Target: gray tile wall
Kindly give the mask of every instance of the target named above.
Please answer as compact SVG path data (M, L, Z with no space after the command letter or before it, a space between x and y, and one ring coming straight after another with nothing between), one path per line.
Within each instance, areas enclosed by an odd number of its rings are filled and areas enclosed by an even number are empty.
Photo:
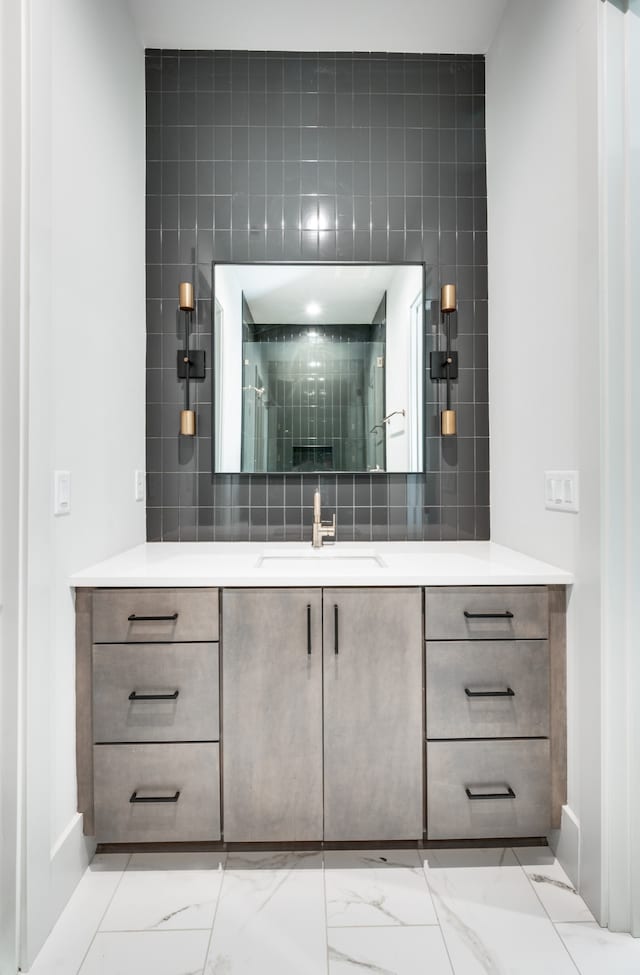
M380 54L298 54L275 52L189 52L149 50L147 54L147 535L149 540L298 540L310 537L312 495L319 485L327 518L336 510L339 540L489 538L489 442L488 433L486 188L483 57ZM426 378L427 426L424 475L211 475L211 261L279 260L424 261L435 267L431 277L434 298L441 282L457 282L460 308L451 333L460 357L460 378L453 386L453 405L458 411L458 437L442 439L437 432L444 390ZM175 372L176 350L183 345L177 311L178 282L192 279L197 299L192 346L207 350L206 380L192 384L198 427L196 439L179 438L177 430L184 389ZM436 321L427 329L426 354L441 338ZM322 230L305 230L315 217L322 217Z

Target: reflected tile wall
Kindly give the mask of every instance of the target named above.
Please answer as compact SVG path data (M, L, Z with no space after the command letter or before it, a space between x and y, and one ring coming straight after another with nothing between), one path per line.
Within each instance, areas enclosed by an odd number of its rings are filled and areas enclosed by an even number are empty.
M489 433L488 429L486 184L483 57L398 54L309 54L270 52L191 52L148 50L146 57L147 99L147 536L149 540L300 540L309 537L313 491L320 487L325 515L336 513L340 540L482 539L489 538ZM427 421L424 475L211 475L211 373L191 384L199 431L193 442L177 436L183 389L175 374L176 350L183 345L177 311L178 282L192 279L197 299L192 346L204 349L211 364L211 262L215 260L424 261L433 266L433 298L441 281L456 281L460 306L451 334L460 358L460 377L453 385L452 403L458 411L458 436L444 441L437 433L444 390L426 378ZM427 328L426 354L442 339L436 319Z

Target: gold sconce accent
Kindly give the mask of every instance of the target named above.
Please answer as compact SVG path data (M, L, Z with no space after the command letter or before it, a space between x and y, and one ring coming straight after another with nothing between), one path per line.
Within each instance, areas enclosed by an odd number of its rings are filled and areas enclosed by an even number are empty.
M181 282L179 286L179 310L185 314L185 336L184 349L177 351L177 365L178 379L185 379L185 401L184 408L180 413L180 435L192 437L196 435L196 412L190 408L190 381L194 379L203 379L205 375L205 350L189 350L189 341L192 315L195 307L193 286L191 282Z
M183 282L179 284L179 306L181 311L194 311L194 297L193 286L191 282Z
M456 311L456 288L455 284L446 284L441 287L441 313L446 314Z
M452 314L457 311L456 284L446 284L441 287L440 309L442 323L446 325L446 351L436 351L431 353L430 360L430 374L432 381L446 381L446 408L441 412L440 421L441 436L454 436L457 432L456 412L451 407L451 381L458 378L458 353L451 350L450 319Z
M445 410L441 412L441 432L442 436L450 436L456 434L456 412L453 410Z
M194 436L196 431L195 416L195 411L188 409L180 411L180 434L184 436Z

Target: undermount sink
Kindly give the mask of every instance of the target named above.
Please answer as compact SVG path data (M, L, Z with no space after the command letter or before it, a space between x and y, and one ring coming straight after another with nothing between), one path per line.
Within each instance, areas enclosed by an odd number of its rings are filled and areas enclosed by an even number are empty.
M387 565L374 549L364 549L339 546L333 547L328 546L318 549L310 548L306 550L298 550L294 552L288 552L284 550L265 551L258 559L256 563L256 568L297 567L307 566L322 561L336 562L340 564L352 563L362 567L371 568L379 567L383 569Z

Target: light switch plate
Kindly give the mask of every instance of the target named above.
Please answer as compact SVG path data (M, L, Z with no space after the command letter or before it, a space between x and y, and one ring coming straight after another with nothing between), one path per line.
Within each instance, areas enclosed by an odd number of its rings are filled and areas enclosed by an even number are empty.
M71 475L69 471L64 471L58 470L54 472L54 515L56 516L69 514L71 509L70 506L70 481Z
M550 510L563 511L576 514L579 510L579 471L545 471L545 507Z
M134 475L134 496L136 501L140 502L144 501L145 495L145 478L144 471L139 470L135 470Z

